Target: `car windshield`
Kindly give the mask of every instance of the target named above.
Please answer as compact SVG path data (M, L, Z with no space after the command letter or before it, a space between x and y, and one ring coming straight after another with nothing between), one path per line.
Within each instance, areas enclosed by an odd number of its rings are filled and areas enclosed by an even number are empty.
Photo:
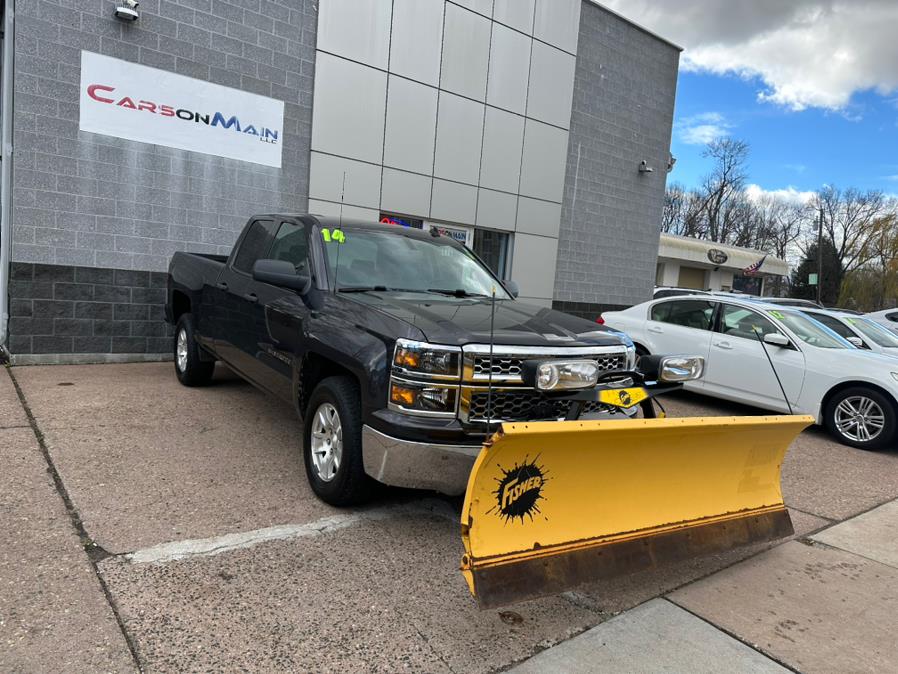
M866 318L844 317L842 320L850 325L876 344L882 347L891 348L898 348L898 337L882 326Z
M847 341L820 323L797 311L791 310L768 310L767 313L781 322L797 337L806 344L820 348L827 348L840 349L844 348L851 349L856 348Z
M334 286L341 292L363 292L367 290L416 292L462 297L469 296L491 296L494 287L497 299L511 299L503 288L467 248L457 244L447 237L422 237L375 229L343 228L340 242L329 233L323 237Z

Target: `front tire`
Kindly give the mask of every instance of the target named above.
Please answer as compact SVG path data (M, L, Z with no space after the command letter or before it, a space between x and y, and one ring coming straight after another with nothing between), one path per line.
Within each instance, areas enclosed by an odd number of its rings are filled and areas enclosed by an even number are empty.
M860 386L846 389L836 393L828 403L824 412L824 422L829 432L842 443L857 448L867 450L878 450L888 447L893 441L898 423L893 401L885 395L874 389Z
M192 314L187 313L181 315L176 325L175 334L173 341L174 360L176 374L181 384L191 387L204 386L210 383L214 372L215 362L202 360L198 345L195 339L195 328Z
M304 420L304 459L308 481L314 493L326 503L336 506L348 506L363 503L369 499L373 491L374 482L364 471L362 448L362 432L360 394L357 382L349 376L333 376L325 379L318 384L311 395Z

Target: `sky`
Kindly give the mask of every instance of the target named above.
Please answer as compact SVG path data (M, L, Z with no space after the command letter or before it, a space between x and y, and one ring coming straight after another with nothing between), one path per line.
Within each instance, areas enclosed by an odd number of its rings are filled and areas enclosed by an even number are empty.
M678 160L669 180L692 187L709 171L709 162L701 156L707 141L726 136L746 141L750 144L749 177L750 193L775 192L800 202L823 185L881 190L888 194L898 194L898 0L752 0L747 2L728 0L603 0L602 4L683 47L671 150Z

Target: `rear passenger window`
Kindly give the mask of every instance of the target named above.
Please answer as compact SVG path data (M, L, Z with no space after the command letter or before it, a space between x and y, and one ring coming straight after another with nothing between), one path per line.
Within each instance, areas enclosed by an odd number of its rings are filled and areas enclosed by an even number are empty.
M681 300L659 303L652 307L651 314L651 320L703 330L710 330L711 328L715 305L711 302L695 300Z
M264 258L272 244L273 236L273 222L269 220L258 220L252 224L243 239L232 266L239 271L250 274L256 260Z

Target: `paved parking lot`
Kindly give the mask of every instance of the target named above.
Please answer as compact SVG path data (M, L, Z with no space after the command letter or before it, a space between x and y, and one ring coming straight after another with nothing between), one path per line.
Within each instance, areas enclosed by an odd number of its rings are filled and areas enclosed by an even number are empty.
M504 611L478 611L456 569L462 552L457 520L461 501L423 493L387 489L377 503L362 509L338 510L320 503L307 487L299 453L301 429L291 410L220 368L213 387L189 390L177 384L169 362L126 365L19 367L0 378L0 455L0 524L9 536L0 554L0 670L151 671L240 669L494 671L509 666L654 597L658 597L763 550L758 547L586 587L562 596L525 603ZM866 453L836 445L819 430L809 430L794 443L783 471L784 489L799 538L898 497L898 452ZM754 414L755 410L683 394L666 402L670 414Z

